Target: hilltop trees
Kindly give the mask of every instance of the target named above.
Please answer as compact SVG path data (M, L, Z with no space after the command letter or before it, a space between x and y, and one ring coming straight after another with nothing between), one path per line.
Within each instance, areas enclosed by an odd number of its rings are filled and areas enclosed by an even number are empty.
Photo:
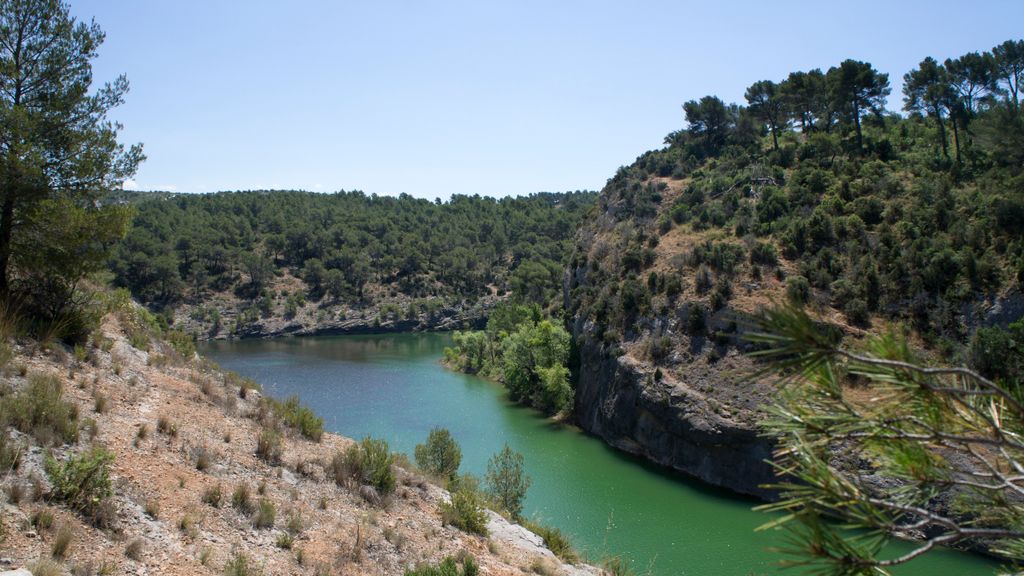
M755 83L746 90L745 97L755 116L769 127L773 143L773 149L779 150L778 133L788 121L787 107L785 98L778 86L773 81L764 80Z
M37 314L54 320L70 306L79 279L99 266L112 243L124 233L129 213L123 209L98 207L96 201L103 192L116 188L134 173L143 156L140 145L125 149L117 140L119 126L107 119L108 111L122 103L129 84L123 76L91 93L92 73L91 64L105 35L95 23L80 23L70 16L67 4L56 0L14 0L0 4L0 297L16 299Z
M1015 113L1019 110L1019 100L1020 84L1024 76L1024 40L1008 40L992 49L993 56L994 74L997 89L1005 93L1009 104Z
M884 108L886 96L890 93L888 74L879 73L868 63L847 59L837 67L830 68L826 76L826 82L833 105L848 121L852 120L856 132L858 149L863 149L863 138L861 120L863 114L869 111L879 115Z
M935 119L938 129L939 138L944 156L948 158L948 150L944 118L954 107L954 92L946 69L932 58L927 56L920 64L918 69L908 72L904 77L905 109L909 111L923 112ZM959 154L959 144L957 150Z

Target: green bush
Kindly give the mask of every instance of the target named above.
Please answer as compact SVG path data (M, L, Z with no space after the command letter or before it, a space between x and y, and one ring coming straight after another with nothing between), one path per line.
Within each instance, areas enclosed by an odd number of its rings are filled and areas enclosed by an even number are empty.
M392 469L393 457L385 440L372 438L368 436L360 442L350 446L345 450L336 454L333 458L330 468L336 482L342 486L348 478L354 480L361 484L372 485L382 497L394 491L396 479Z
M544 526L537 522L524 520L522 525L542 538L546 547L550 550L558 557L566 563L573 564L579 560L579 556L566 535L556 528Z
M252 522L254 527L260 529L273 527L276 520L276 509L273 503L268 499L264 498L259 500Z
M224 576L262 576L264 572L263 567L258 564L243 552L235 551L232 557L225 566L224 571Z
M204 490L201 500L204 503L216 508L220 507L223 500L223 490L222 485L219 483Z
M451 501L440 505L440 510L443 524L452 525L466 532L487 536L487 517L483 507L483 502L477 491L467 487L461 487L451 494Z
M190 360L195 357L196 353L195 343L192 337L186 333L180 330L172 330L167 333L166 337L168 342L177 353L185 360Z
M460 447L447 429L436 427L430 430L426 443L417 445L414 450L415 459L418 467L430 474L447 479L451 479L457 474L462 455Z
M406 570L404 576L476 576L479 572L479 568L474 558L468 555L463 558L461 571L455 559L449 556L436 566L422 565L413 570Z
M283 445L281 435L273 428L267 427L262 429L257 440L256 454L259 458L272 465L280 464L283 454Z
M87 452L76 456L72 456L62 462L58 461L51 457L46 458L45 468L52 484L51 495L54 499L63 502L70 508L96 520L103 511L103 501L113 494L110 478L110 466L114 459L114 454L101 447L97 447Z
M297 431L304 437L317 442L321 439L323 432L323 420L319 417L309 408L301 405L298 396L291 396L283 402L265 395L261 400L260 413L269 413L289 427Z
M0 422L5 422L26 434L31 434L40 444L72 443L78 440L78 411L76 405L62 399L63 388L59 379L51 375L34 374L29 376L27 385L17 393L0 396Z
M232 495L232 507L244 514L251 514L254 508L251 499L250 490L247 484L243 483L237 486Z

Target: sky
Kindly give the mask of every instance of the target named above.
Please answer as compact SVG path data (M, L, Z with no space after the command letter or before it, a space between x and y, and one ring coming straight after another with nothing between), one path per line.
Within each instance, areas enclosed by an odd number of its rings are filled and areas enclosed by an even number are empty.
M360 190L369 193L446 199L453 194L519 195L542 191L599 190L620 166L661 145L665 135L685 125L681 104L711 93L729 102L742 102L745 88L759 79L782 80L790 71L830 67L847 58L868 61L891 78L890 109L899 110L901 77L927 55L943 60L1024 36L1024 2L1018 0L803 2L781 0L697 2L535 0L496 1L132 0L70 0L72 13L79 19L94 19L108 35L92 68L97 83L126 74L132 87L126 101L110 117L123 124L122 143L143 142L147 159L127 188L184 192L257 189Z

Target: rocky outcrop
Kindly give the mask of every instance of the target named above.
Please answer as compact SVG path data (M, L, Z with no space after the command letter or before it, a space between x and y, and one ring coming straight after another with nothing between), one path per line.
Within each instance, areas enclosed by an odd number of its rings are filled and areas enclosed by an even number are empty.
M232 334L218 334L215 339L238 338L269 338L283 336L319 336L353 334L371 334L405 332L444 331L467 329L481 329L486 325L489 309L481 308L464 309L454 307L442 309L433 314L421 314L413 318L381 318L377 315L344 319L330 319L315 321L287 321L281 317L258 321L242 328Z
M638 362L628 355L617 356L593 338L592 325L581 325L575 330L580 354L580 368L576 399L576 415L580 426L617 448L695 477L710 484L757 497L770 498L774 492L762 486L774 480L771 466L765 462L771 457L772 444L759 435L755 420L746 408L726 404L667 374L655 379L655 369Z

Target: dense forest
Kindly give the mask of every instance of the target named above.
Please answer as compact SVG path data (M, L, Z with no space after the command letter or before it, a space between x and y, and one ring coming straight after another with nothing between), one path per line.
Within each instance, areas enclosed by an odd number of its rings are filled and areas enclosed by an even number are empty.
M344 303L359 306L402 301L411 306L475 300L483 296L515 294L519 299L548 306L560 292L563 272L576 228L597 195L589 192L547 193L498 200L479 196L456 196L445 202L416 199L410 196L383 197L355 192L329 194L273 191L223 193L204 195L119 195L115 200L133 203L138 209L133 228L110 260L116 284L129 288L136 297L155 308L202 304L218 293L228 293L254 315L292 314L307 302Z
M794 72L779 81L761 80L746 89L747 106L726 103L712 95L683 104L687 126L666 136L666 148L648 152L617 172L600 198L601 223L581 236L572 267L587 270L587 281L573 283L572 312L597 321L611 342L637 333L637 317L664 316L676 309L683 331L703 332L709 314L729 306L736 296L784 287L778 297L839 311L850 326L867 328L875 318L902 322L950 354L983 322L981 314L994 298L1024 281L1024 119L1020 112L1018 85L1024 65L1024 41L1009 41L988 52L967 54L941 63L930 57L904 76L903 116L884 108L891 89L888 76L864 62L847 60L825 71ZM667 352L656 337L649 347L655 357Z

